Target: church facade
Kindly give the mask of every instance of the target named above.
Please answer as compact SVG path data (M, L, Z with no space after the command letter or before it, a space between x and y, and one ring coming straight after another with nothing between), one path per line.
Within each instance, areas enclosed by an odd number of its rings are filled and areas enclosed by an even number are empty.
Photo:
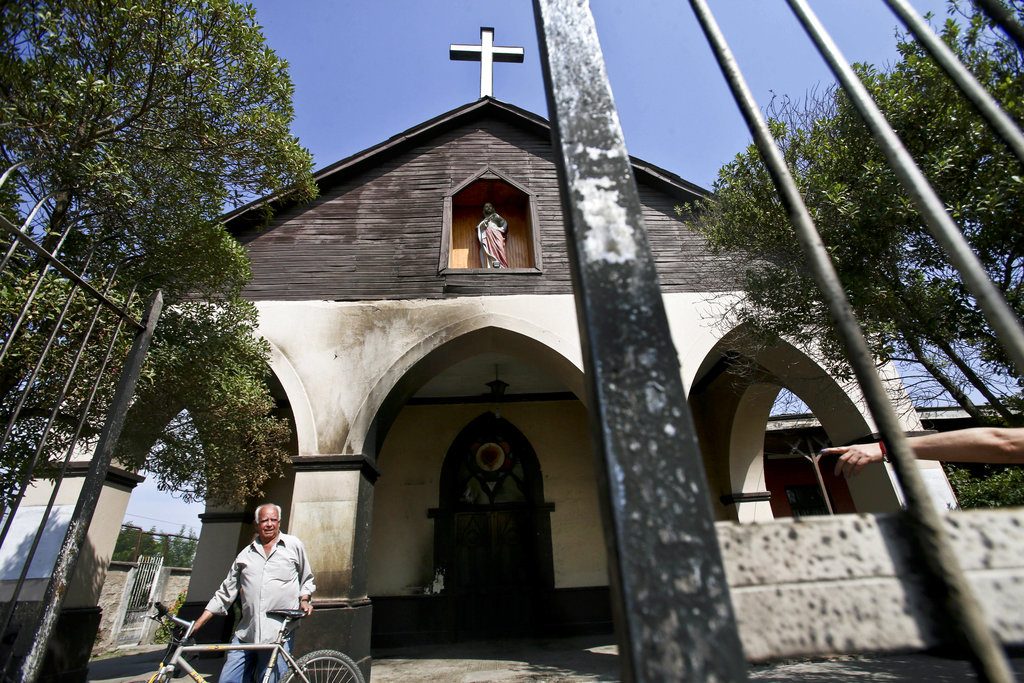
M260 309L260 332L272 346L270 385L294 428L293 471L272 485L267 497L284 507L284 529L305 539L317 577L315 627L300 629L300 639L366 656L371 646L504 635L577 633L610 629L605 554L581 357L557 177L547 121L511 105L484 96L318 172L320 198L303 205L274 204L271 223L264 225L261 201L228 215L226 226L249 251L254 276L245 293ZM785 386L810 406L832 444L871 438L875 430L856 387L831 378L806 351L783 342L751 354L742 345L742 330L729 329L727 310L739 300L729 264L709 254L675 209L706 193L672 173L635 159L633 165L680 368L696 423L716 519L749 522L815 509L814 493L831 501L835 512L880 512L898 509L899 495L890 472L881 465L846 483L821 468L819 478L796 450L765 458L765 429L776 394ZM250 539L252 504L247 510L207 508L185 611L202 609L239 547ZM894 375L891 385L908 433L922 428ZM948 497L948 485L936 463L921 463L935 489Z

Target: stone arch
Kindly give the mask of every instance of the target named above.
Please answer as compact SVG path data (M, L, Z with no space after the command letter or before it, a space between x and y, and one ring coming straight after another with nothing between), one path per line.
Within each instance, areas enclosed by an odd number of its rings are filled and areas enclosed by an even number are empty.
M297 441L298 455L304 455L318 453L318 441L316 425L310 403L303 384L291 363L281 350L272 341L267 340L270 350L270 356L269 367L287 397L293 417Z
M876 429L856 383L835 378L807 352L784 340L752 350L742 341L747 329L739 326L720 338L702 360L690 392L690 402L697 420L707 467L713 488L717 485L722 505L717 511L720 516L746 522L772 518L764 486L764 436L772 405L781 388L786 387L808 405L833 444L842 444L869 437ZM850 491L860 511L886 511L898 508L898 498L888 472L877 468L848 483ZM891 385L894 401L900 404L909 428L913 430L916 416L893 372Z
M345 447L346 453L362 453L375 457L391 425L404 404L427 380L467 356L482 352L497 351L525 359L559 379L572 393L585 403L584 380L580 353L577 345L525 320L496 314L479 314L434 331L406 350L381 376L367 393L351 424Z

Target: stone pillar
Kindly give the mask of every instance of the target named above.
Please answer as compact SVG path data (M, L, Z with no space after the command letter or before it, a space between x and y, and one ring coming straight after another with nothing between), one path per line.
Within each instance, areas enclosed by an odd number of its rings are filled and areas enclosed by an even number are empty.
M250 541L253 531L253 512L208 507L206 512L200 515L201 529L186 599L178 613L182 618L192 620L197 618L225 577L235 557L244 543ZM233 621L230 614L225 616L217 616L195 636L198 642L225 642L229 639Z
M50 642L40 675L39 681L86 681L89 658L101 622L100 593L132 490L145 478L112 465L109 470L73 574ZM40 605L70 515L77 503L90 463L86 461L74 461L69 465L54 502L54 507L47 533L50 538L37 551L35 563L46 557L47 569L32 570L21 591L15 618L37 619ZM37 479L29 489L18 510L18 518L41 518L53 489L52 482ZM0 600L10 601L17 580L16 576L0 581ZM17 520L5 544L28 545L34 535L34 527L22 541L13 537L18 526Z
M288 533L298 536L306 546L317 583L314 614L297 632L296 650L301 653L321 648L339 649L352 657L360 666L366 679L370 680L370 646L371 606L367 596L368 552L371 524L373 487L378 474L373 458L360 456L300 456L293 458L295 478L291 508L287 515Z

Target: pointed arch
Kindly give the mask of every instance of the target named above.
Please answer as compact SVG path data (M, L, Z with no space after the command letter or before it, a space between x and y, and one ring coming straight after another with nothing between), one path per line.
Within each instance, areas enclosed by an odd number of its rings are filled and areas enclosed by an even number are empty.
M876 429L856 383L833 377L810 353L784 340L754 348L743 340L747 330L739 326L720 338L702 360L691 389L690 400L698 420L709 473L722 489L723 503L720 514L743 522L771 518L765 484L764 437L773 402L781 388L786 387L807 404L833 444L849 443L872 435ZM898 508L897 490L887 470L877 468L848 483L858 511L890 511ZM919 421L895 372L889 372L888 387L909 432L919 428Z
M578 342L559 337L548 330L523 319L498 314L484 313L467 318L432 332L410 347L381 375L365 396L351 423L344 452L369 454L375 457L390 427L402 406L427 380L464 358L482 352L499 352L518 357L543 369L558 380L579 399L585 402L584 379Z
M310 403L303 384L287 356L271 341L267 339L270 350L269 367L287 397L294 418L298 449L298 455L318 454L318 442L316 425Z

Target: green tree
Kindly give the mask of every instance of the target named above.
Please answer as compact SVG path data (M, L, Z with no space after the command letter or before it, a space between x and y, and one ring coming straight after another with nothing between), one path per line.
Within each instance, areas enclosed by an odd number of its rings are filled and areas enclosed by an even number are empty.
M165 566L180 567L191 567L195 557L198 541L193 530L182 527L177 535L167 535L167 551L164 562Z
M1024 505L1024 467L1017 465L1001 466L997 465L963 466L945 465L946 472L961 507L967 509L972 508L1011 507Z
M1010 364L972 298L927 230L846 96L833 87L800 103L783 98L769 106L770 123L877 358L900 362L918 401L949 396L979 420L1020 423L1021 377ZM900 59L885 70L858 64L857 72L948 208L991 276L1018 314L1024 311L1024 171L919 45L904 38L899 44ZM718 253L733 256L747 297L734 311L739 322L747 323L755 341L784 336L819 348L834 372L848 374L844 355L781 204L755 148L751 146L719 171L713 198L698 207L693 223ZM1024 86L1021 53L979 13L962 13L955 4L941 30L942 38L1016 120L1024 118ZM1024 3L1014 0L1011 7L1024 20ZM972 397L979 395L992 411L981 409Z
M71 265L99 274L120 267L110 297L122 301L138 285L132 309L137 315L151 292L162 288L166 304L117 456L123 464L155 473L161 488L179 491L187 501L201 497L240 503L256 493L287 459L288 424L270 415L275 405L265 385L267 346L255 337L257 311L239 295L250 274L245 252L217 220L226 209L267 193L290 194L299 201L315 195L310 156L290 133L292 88L285 63L267 47L252 8L229 0L29 0L0 6L0 158L5 166L28 161L4 186L5 216L20 221L34 202L52 193L30 231ZM8 497L25 470L45 407L56 400L75 345L88 325L90 308L80 296L12 437L0 455L0 486ZM38 296L40 312L26 320L0 369L0 405L6 417L24 385L69 285L47 276ZM22 297L36 279L40 268L28 254L18 251L0 278L0 329L10 329ZM44 456L59 458L73 431L74 406L82 405L88 382L73 385ZM77 376L91 377L102 361L97 350L85 358ZM94 437L102 423L102 410L94 410L84 435ZM107 405L117 372L102 387L96 407ZM191 420L176 419L184 408Z

